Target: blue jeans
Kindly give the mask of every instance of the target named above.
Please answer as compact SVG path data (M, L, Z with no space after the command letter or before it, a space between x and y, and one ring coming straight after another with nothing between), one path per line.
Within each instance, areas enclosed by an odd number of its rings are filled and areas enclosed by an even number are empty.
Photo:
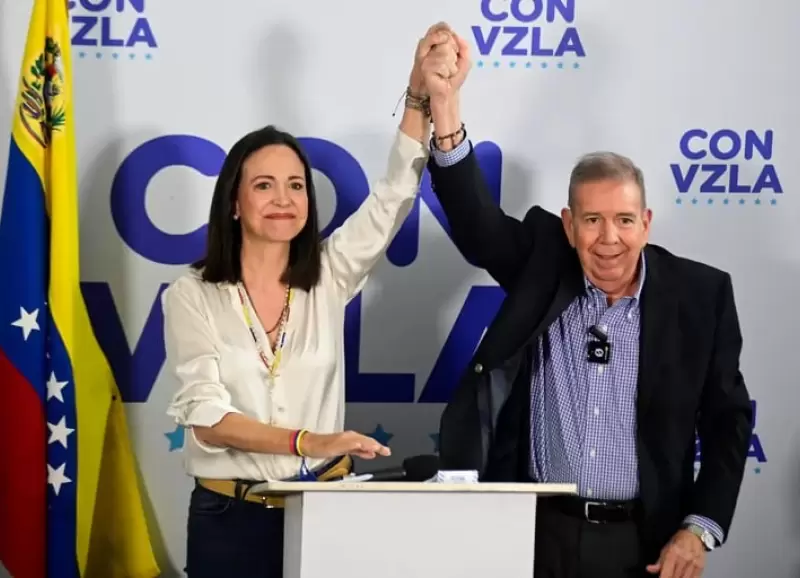
M283 563L284 509L266 508L261 504L239 500L216 493L196 484L190 499L187 534L187 565L185 570L189 578L282 578Z

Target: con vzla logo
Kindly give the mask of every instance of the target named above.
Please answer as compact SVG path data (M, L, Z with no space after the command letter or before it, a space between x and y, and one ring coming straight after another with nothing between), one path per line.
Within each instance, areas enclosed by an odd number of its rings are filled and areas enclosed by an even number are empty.
M776 200L784 191L776 166L773 161L775 133L772 129L762 130L749 129L742 131L727 128L711 131L700 128L684 131L678 142L682 162L671 163L670 167L677 192L681 195L695 196L692 202L697 203L697 196L703 196L708 205L714 203L711 194L721 196L723 205L730 203L726 195L742 195L737 199L740 204L746 204L747 197L771 192L770 204L776 204ZM761 197L753 197L756 204L761 204Z
M117 49L126 48L144 48L152 50L158 47L155 35L145 12L145 0L70 0L67 5L71 17L72 29L72 45L78 47L100 47Z
M502 56L529 58L556 57L570 57L583 58L586 54L578 29L575 24L577 0L480 0L480 10L483 22L472 26L474 42L481 57L490 58Z

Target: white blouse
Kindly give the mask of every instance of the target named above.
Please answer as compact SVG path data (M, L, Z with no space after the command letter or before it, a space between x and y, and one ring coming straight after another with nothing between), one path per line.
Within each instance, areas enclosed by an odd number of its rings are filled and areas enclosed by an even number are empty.
M193 270L176 280L163 294L167 366L179 383L167 412L180 426L214 426L229 412L241 413L267 424L290 429L305 428L318 434L343 431L345 406L344 329L345 306L363 287L370 271L384 253L413 206L428 156L427 148L398 129L389 157L387 172L361 206L322 243L321 282L308 293L295 288L277 377L270 380L248 328L235 284L206 283ZM291 455L268 455L210 446L199 441L189 429L184 450L186 471L192 476L224 479L279 480L298 475L301 459ZM263 327L253 319L260 343L268 343ZM316 468L325 461L308 459L309 468Z

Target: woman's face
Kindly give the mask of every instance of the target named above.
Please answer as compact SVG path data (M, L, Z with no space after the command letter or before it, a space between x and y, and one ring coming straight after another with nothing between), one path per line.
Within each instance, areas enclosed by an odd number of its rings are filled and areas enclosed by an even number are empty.
M308 197L304 166L301 160L290 147L283 145L269 145L254 152L243 162L236 204L236 212L242 223L243 236L263 241L280 242L289 242L300 233L308 220Z

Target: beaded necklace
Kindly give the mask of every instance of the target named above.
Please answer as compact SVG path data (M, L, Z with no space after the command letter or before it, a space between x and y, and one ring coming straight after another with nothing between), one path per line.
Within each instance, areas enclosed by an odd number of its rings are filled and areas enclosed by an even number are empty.
M291 287L287 287L283 310L276 326L278 328L278 335L275 341L275 346L271 348L273 355L273 360L270 362L261 343L258 339L246 296L246 290L241 282L237 284L237 288L248 328L258 351L259 355L269 374L270 378L278 376L277 369L280 364L282 352L286 337L286 325L289 317L290 305L293 293Z

